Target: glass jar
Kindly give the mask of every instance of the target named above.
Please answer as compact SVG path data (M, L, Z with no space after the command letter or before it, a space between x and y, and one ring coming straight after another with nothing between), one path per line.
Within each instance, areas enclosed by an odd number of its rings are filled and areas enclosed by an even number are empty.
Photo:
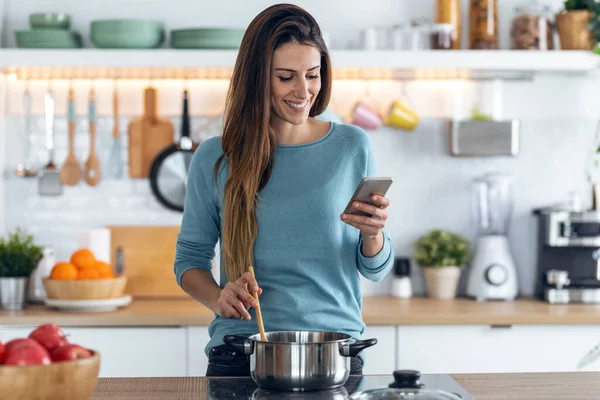
M552 11L549 6L541 4L536 0L532 0L525 5L519 6L515 8L515 15L512 21L510 35L512 49L521 50L550 50L554 49L554 42L553 38L554 32L554 28L552 20Z
M470 14L469 21L470 27L469 31L470 45L470 49L474 50L483 49L499 49L498 14L498 9L497 0L471 0L470 5Z
M453 35L455 31L453 24L445 23L447 24L439 24L433 25L430 35L431 35L431 49L440 50L448 50L453 49Z
M452 24L454 28L452 35L452 49L461 49L461 23L460 0L437 0L436 5L436 15L435 24Z

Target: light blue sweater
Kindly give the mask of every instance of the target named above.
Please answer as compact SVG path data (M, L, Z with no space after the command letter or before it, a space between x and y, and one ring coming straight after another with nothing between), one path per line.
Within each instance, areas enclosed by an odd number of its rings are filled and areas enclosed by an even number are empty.
M393 266L394 250L386 231L383 249L373 257L365 257L360 251L362 240L359 230L341 221L340 216L362 177L376 175L375 164L370 142L366 132L353 125L332 123L329 132L320 140L300 145L279 145L276 151L273 173L268 183L260 194L262 199L257 210L258 234L255 244L255 274L262 291L260 302L266 331L287 330L317 330L343 332L359 339L365 328L361 315L362 303L359 273L373 281L380 281ZM187 269L198 268L210 271L216 243L221 238L223 191L227 168L221 173L218 189L213 183L213 169L216 159L222 154L221 136L204 141L194 154L189 174L184 214L177 244L174 268L177 281L181 286L181 277ZM257 334L258 330L254 308L250 308L251 321L216 317L208 328L211 339L204 351L221 344L225 334ZM221 265L220 286L225 287L226 277Z

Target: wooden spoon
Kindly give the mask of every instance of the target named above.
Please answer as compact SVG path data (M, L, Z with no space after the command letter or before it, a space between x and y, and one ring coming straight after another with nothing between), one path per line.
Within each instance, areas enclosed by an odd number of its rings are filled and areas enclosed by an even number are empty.
M260 304L257 292L253 292L253 295L257 303L256 312L258 324L260 335L262 341L267 342L266 334L265 333ZM256 280L255 276L253 266L249 266L249 271Z
M74 91L70 87L68 94L68 154L60 170L60 177L61 181L64 185L73 186L77 184L81 178L82 170L74 152L75 120Z
M90 149L89 156L84 166L84 180L91 186L97 185L100 180L101 174L100 167L100 163L95 151L96 121L96 107L93 88L91 87L89 95L89 123L90 145Z

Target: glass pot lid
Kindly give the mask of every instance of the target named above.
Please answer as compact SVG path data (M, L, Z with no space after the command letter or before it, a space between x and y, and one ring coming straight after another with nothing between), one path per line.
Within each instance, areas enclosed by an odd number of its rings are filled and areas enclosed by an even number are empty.
M387 388L376 389L353 393L350 397L350 400L366 400L389 399L431 400L461 400L461 396L446 391L434 389L425 389L419 380L421 374L417 371L409 370L399 370L394 372L394 382Z

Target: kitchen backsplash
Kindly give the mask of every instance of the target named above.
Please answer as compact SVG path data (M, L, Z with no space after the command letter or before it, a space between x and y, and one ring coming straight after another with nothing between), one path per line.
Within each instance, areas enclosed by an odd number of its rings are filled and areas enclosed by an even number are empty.
M535 221L531 212L533 208L564 201L570 191L579 191L586 206L592 199L584 174L585 157L593 138L596 125L597 81L574 78L558 78L527 82L511 82L504 85L501 109L506 118L522 118L520 153L517 157L479 158L457 158L448 155L446 120L456 108L453 102L457 82L411 82L406 85L408 95L423 118L416 131L408 132L387 128L369 132L377 159L379 174L393 176L396 181L388 193L392 203L388 225L398 256L410 255L412 242L422 233L433 227L452 229L473 238L469 184L473 177L489 170L503 170L515 174L515 206L509 236L519 273L521 294L532 294L535 263ZM56 246L58 258L67 258L76 244L77 233L82 230L112 224L180 224L181 215L165 209L153 198L147 180L104 180L95 188L82 183L75 187L65 187L64 197L38 197L36 180L19 178L14 175L14 166L22 157L21 149L24 138L22 99L23 82L14 82L10 87L7 147L6 228L11 229L19 225L27 227L41 243ZM190 82L193 136L198 139L218 132L218 124L211 125L217 130L200 134L202 126L220 113L225 83ZM107 159L112 129L111 100L113 83L97 81L96 86L99 114L97 148L104 168ZM123 159L127 162L127 121L141 113L142 89L148 82L120 82ZM46 160L43 102L45 83L35 82L31 86L33 101L34 152L42 163ZM181 84L173 82L154 82L159 89L159 114L172 119L178 136L181 102ZM76 155L80 161L87 157L89 143L85 104L89 82L73 82L77 92L77 112ZM53 82L57 103L56 132L56 160L60 165L66 156L66 122L64 118L68 82ZM356 100L365 98L365 82L337 82L333 108L345 116ZM463 83L465 105L457 111L463 116L468 115L471 104L482 104L483 112L490 111L491 83ZM368 97L383 110L402 90L401 82L371 82ZM363 282L365 294L388 294L390 281L389 277L380 283ZM413 272L416 294L424 294L421 272L415 265Z

